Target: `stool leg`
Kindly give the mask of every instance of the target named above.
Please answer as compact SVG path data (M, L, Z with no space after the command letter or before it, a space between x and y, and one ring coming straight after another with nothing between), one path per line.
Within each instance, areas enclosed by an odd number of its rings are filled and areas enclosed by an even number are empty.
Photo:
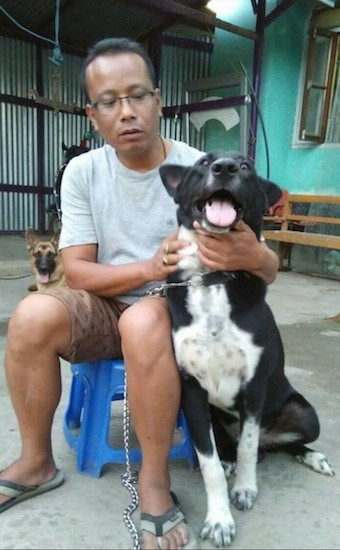
M111 396L109 391L110 371L103 366L102 362L97 362L100 364L94 365L92 369L86 368L86 372L80 368L77 374L84 382L86 389L82 422L79 438L77 453L77 470L82 473L95 477L100 477L102 467L106 462L105 452L107 445L108 430L110 418L111 406Z
M84 402L84 386L82 382L77 377L73 376L71 385L69 401L67 406L66 413L65 412L67 426L71 429L79 428L81 415L82 410Z
M187 423L182 409L180 409L178 414L177 421L177 427L181 427L183 434L183 438L181 442L177 445L173 445L170 450L169 455L170 459L184 458L188 461L190 469L195 470L198 466L198 462L197 457L191 437Z
M185 454L189 464L190 470L194 470L198 468L198 461L195 449L192 440L186 420L184 413L181 408L178 415L180 424L182 427L185 440Z

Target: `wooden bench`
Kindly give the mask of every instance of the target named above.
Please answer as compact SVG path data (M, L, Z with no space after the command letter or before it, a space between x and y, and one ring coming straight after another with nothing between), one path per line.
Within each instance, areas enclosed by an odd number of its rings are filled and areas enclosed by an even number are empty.
M310 206L307 213L299 214L294 207L297 203L308 206L314 204L340 206L340 196L320 195L311 195L293 194L285 193L283 207L278 215L270 212L263 217L264 223L263 235L265 239L279 242L279 268L281 271L284 267L284 261L287 256L290 264L290 252L293 244L306 245L331 249L340 250L340 217L331 217L310 215ZM337 235L329 233L324 233L318 232L317 224L326 224L339 226L339 231ZM316 231L309 231L313 226ZM275 228L270 228L274 224Z

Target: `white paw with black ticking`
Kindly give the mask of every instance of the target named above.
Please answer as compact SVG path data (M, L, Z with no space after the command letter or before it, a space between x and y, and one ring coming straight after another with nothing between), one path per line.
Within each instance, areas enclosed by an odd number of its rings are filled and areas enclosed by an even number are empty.
M216 548L229 547L235 537L236 532L235 523L230 513L224 514L210 514L208 513L202 528L200 534L201 539L210 539Z
M303 455L297 455L296 458L299 462L308 466L317 472L326 475L334 477L335 473L331 465L325 455L317 451L309 451Z
M257 490L255 486L254 488L248 487L237 487L235 484L229 495L231 501L235 506L239 510L248 510L252 508L257 495Z

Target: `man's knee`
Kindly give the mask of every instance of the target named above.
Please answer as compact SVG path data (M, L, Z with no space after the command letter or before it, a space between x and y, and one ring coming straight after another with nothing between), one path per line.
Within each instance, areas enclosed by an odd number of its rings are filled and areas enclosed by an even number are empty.
M119 320L118 329L123 339L130 336L134 338L147 339L161 333L170 334L171 328L168 310L166 304L158 300L149 299L137 303L125 310Z
M61 339L65 333L65 335L70 333L70 324L68 313L64 305L57 299L48 295L39 294L28 296L21 301L13 313L9 323L8 332L8 340L11 341L15 340L18 345L22 344L27 345L28 341L32 346L44 342L48 338L53 338L54 333L57 339Z
M163 364L173 362L173 353L171 337L171 328L168 310L166 304L158 300L149 299L138 303L125 310L120 319L119 324L119 330L121 337L121 344L128 371L136 365L141 376L143 372L149 375L152 370L159 367L158 363L161 359Z

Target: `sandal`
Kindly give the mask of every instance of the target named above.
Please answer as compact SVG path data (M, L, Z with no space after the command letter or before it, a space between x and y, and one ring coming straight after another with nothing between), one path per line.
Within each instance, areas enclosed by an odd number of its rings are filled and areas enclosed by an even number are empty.
M23 485L9 481L0 480L0 493L11 498L0 505L0 514L13 506L33 497L51 490L60 486L64 480L64 475L58 468L54 477L50 480L39 485L33 486L29 486Z
M162 547L162 537L165 535L181 522L185 522L189 536L188 542L183 546L183 550L193 550L197 549L197 543L193 532L187 524L184 515L178 505L178 500L172 491L171 494L175 504L169 511L157 517L147 513L141 513L140 520L141 530L150 533L156 537L157 541L157 546L160 550Z

